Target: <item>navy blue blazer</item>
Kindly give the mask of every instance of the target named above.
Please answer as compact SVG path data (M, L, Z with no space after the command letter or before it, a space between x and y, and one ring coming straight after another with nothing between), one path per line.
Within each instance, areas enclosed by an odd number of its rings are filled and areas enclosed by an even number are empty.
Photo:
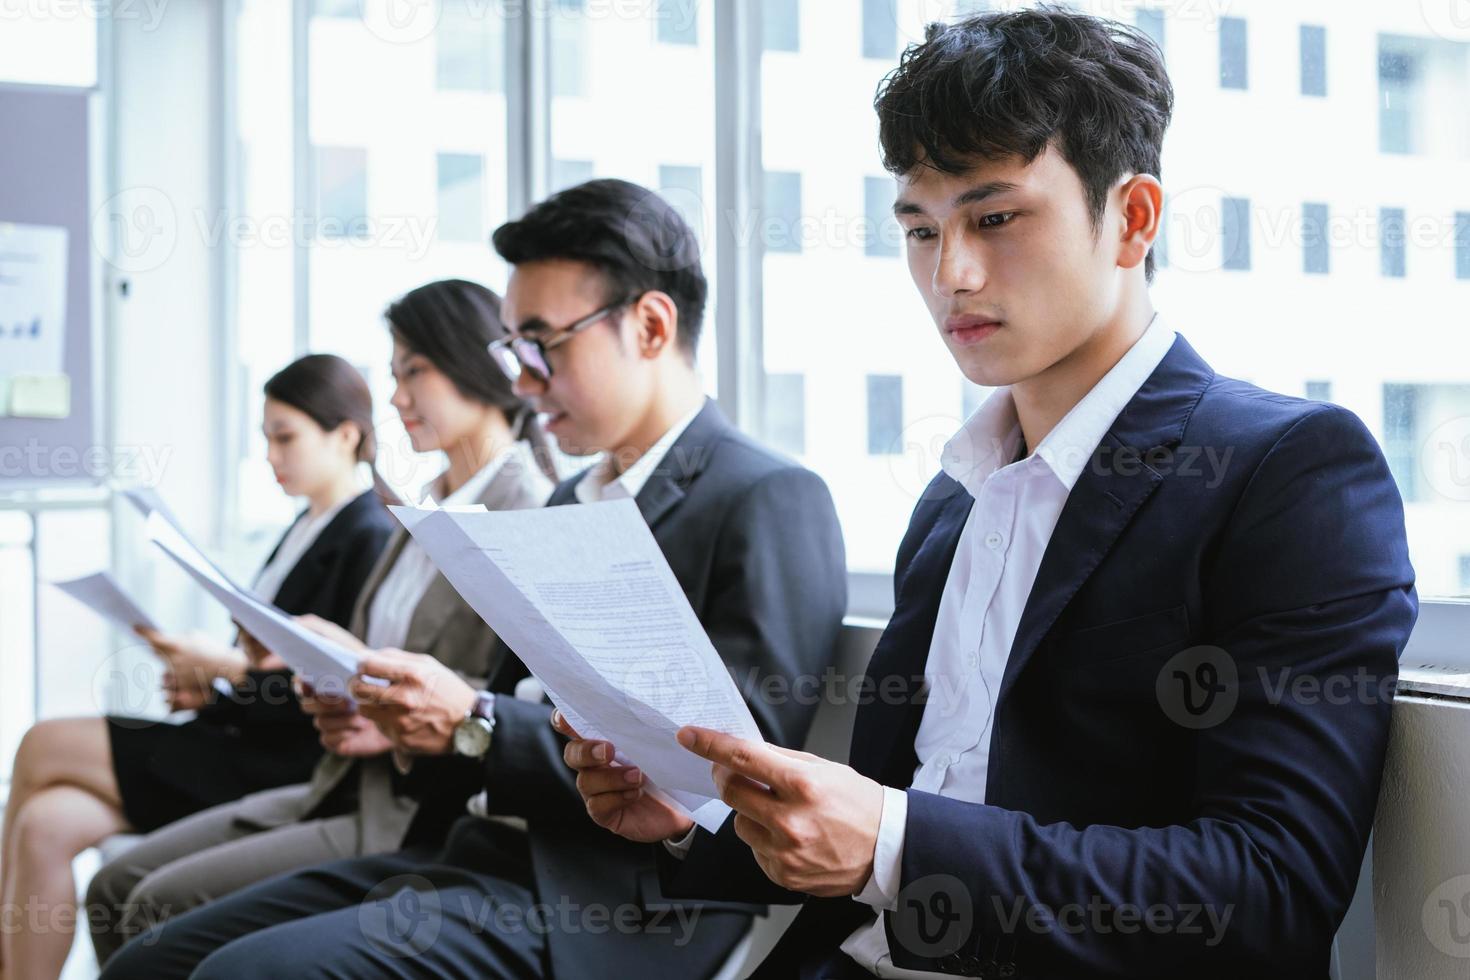
M963 975L1027 978L1327 977L1331 940L1353 895L1376 804L1389 727L1391 684L1417 612L1399 494L1374 438L1354 415L1338 407L1275 394L1215 374L1181 336L1112 426L1065 503L1026 605L997 698L984 805L909 790L898 910L884 916L894 966ZM849 757L854 768L890 787L908 787L917 764L913 746L924 702L922 677L942 591L973 498L940 474L917 505L895 565L895 612L867 668L878 696L859 707ZM700 831L685 861L661 860L667 893L806 905L756 978L850 976L853 965L836 948L874 912L852 899L811 899L773 886L729 823L715 836Z

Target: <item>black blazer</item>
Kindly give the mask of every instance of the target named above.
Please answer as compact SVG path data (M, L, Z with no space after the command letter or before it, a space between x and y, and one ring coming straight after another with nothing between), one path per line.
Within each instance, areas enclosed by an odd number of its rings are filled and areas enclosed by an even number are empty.
M1375 809L1388 736L1391 686L1417 610L1400 498L1378 444L1352 413L1217 376L1181 336L1115 421L1070 493L1046 550L1014 640L995 707L984 805L909 789L898 910L884 917L895 967L971 976L1089 980L1121 978L1326 978L1332 938L1353 894ZM865 703L857 713L849 759L855 769L890 787L908 788L918 762L913 745L923 712L922 678L943 589L973 498L942 473L920 499L897 557L895 611L867 669L876 690L906 693ZM670 892L806 905L755 977L812 979L853 972L838 946L873 910L851 899L817 899L781 890L766 878L728 820L716 836L700 831L686 861L664 860Z
M355 601L397 523L373 491L369 490L347 503L323 529L286 576L271 602L290 616L312 614L348 629ZM287 726L293 730L313 727L290 692L290 670L252 670L230 698L221 697L198 712L202 721L261 731L273 726ZM274 559L289 532L289 528L265 561ZM303 510L291 527L306 517Z
M818 476L742 435L710 401L675 443L635 500L702 624L744 695L766 739L778 745L800 747L816 710L815 698L761 696L764 677L790 684L800 675L819 676L832 662L846 605L845 551L829 489ZM549 727L550 705L513 699L514 685L529 673L517 658L508 656L488 687L496 693L494 736L483 767L455 758L474 778L445 793L452 780L438 780L440 821L446 800L460 815L470 790L487 789L491 814L526 819L537 901L613 910L636 906L640 917L639 929L563 929L552 922L548 942L553 977L629 976L647 972L682 978L698 976L697 963L718 963L749 927L750 906L691 902L675 912L660 890L655 862L649 848L622 840L591 823L563 755L564 740ZM426 820L411 829L407 843L443 842L444 825ZM575 487L586 473L560 484L547 505L576 504ZM690 940L679 924L692 914L697 925Z

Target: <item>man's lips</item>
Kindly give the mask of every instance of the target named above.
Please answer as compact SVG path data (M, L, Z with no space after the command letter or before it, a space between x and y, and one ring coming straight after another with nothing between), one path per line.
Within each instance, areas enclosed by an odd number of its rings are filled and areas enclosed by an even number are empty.
M954 341L961 344L977 343L989 337L1001 327L1001 322L981 316L952 316L945 321L945 332Z

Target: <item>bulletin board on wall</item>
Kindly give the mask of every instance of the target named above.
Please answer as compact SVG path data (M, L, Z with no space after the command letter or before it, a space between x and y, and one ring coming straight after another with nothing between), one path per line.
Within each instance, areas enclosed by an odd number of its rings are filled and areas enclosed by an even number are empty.
M0 85L0 286L0 492L31 487L97 484L108 470L99 434L94 309L98 265L92 242L94 136L99 97L90 91Z

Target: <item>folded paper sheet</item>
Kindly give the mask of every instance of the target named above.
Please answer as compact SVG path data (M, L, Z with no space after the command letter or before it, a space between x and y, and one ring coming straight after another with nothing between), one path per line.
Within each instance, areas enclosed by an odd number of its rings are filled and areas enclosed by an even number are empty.
M762 737L745 701L697 618L633 500L539 509L472 513L402 507L390 508L453 586L536 675L552 700L582 736L613 741L623 762L639 766L658 790L687 808L702 825L717 826L729 811L719 802L708 763L679 746L674 735L684 725L695 724L756 741Z
M118 584L111 574L104 571L76 579L53 583L55 587L81 602L108 620L125 629L132 629L139 626L157 630L157 625Z

